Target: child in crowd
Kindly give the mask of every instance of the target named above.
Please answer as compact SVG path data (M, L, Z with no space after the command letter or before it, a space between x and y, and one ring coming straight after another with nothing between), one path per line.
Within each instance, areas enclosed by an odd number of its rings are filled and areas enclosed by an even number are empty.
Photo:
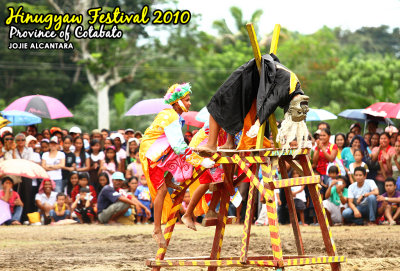
M133 175L134 176L138 179L144 174L140 160L139 153L139 148L135 149L133 153L134 153L136 160L131 163L128 165L126 173L126 178L130 179Z
M65 194L60 192L61 193L58 193L56 198L56 202L54 205L54 207L50 212L51 223L53 224L58 221L66 219L70 219L71 212L70 211L69 205L66 203L67 199L66 195Z
M327 216L330 226L336 225L340 225L344 222L343 220L342 213L345 208L347 208L347 204L348 192L346 186L346 177L342 176L338 176L337 178L333 179L326 192L325 197L327 199L323 201L323 207L325 208Z
M80 223L86 223L90 224L95 222L95 213L93 209L93 201L92 203L93 197L90 191L87 187L81 187L75 201L74 202L71 207L72 208L79 219Z
M364 157L363 153L360 149L356 149L354 152L353 157L354 155L355 162L354 162L349 165L349 169L347 172L348 176L349 174L350 184L354 183L354 169L357 167L363 167L366 169L367 173L369 172L367 164L362 161L363 157Z
M397 185L397 189L400 190L400 142L398 139L395 143L394 148L395 146L395 152L392 156L391 159L391 167L388 169L391 169L392 176L396 182Z
M101 191L104 186L109 185L109 183L110 183L108 174L104 172L103 172L99 174L98 179L99 186L96 189L96 193L97 195L100 194Z
M78 172L76 171L72 171L69 176L69 180L68 181L66 190L66 194L70 199L70 203L72 203L71 198L72 198L71 193L74 188L78 185L79 178L78 176Z
M80 190L80 188L88 188L90 191L91 195L93 198L92 202L95 204L97 203L97 195L95 190L93 186L91 185L89 185L89 176L87 173L83 172L81 173L79 173L78 178L79 178L77 187L76 185L71 193L71 197L73 202L77 201L76 200L76 198Z
M321 180L320 183L322 187L320 191L322 198L325 199L325 194L331 183L331 182L337 178L339 174L339 170L337 166L333 165L328 169L328 176L321 176Z
M70 180L72 172L75 170L76 163L75 162L75 155L70 149L72 145L72 137L68 135L64 139L62 147L65 155L65 163L63 167L62 168L62 176L64 188L66 185L68 190L67 194L70 195L71 190L69 190L70 186L68 180Z
M148 185L147 186L147 181L144 175L143 174L140 180L141 184L141 186L137 187L135 194L135 195L140 202L149 209L151 209L151 204L150 191ZM137 224L147 223L148 221L148 216L147 218L143 210L138 210L137 218Z
M304 189L305 189L305 185L301 185L303 186L295 186L291 187L292 197L293 195L296 212L299 213L301 224L305 226L309 225L305 223L304 216L304 211L306 208L306 204L307 200L306 199L306 195ZM297 171L293 171L292 176L292 178L296 178L301 176L300 175Z
M185 214L190 201L190 192L188 189L185 193L181 206L180 211L179 211L181 216L183 216ZM196 219L197 218L193 217L193 220L196 221Z
M111 145L106 148L105 159L104 161L101 161L101 165L99 171L107 173L109 180L110 180L113 173L117 171L118 171L118 164L116 154L115 147ZM113 185L111 182L110 184L111 188Z

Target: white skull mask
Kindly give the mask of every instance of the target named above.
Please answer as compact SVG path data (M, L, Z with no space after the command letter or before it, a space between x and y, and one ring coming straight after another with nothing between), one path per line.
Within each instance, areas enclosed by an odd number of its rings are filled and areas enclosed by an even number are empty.
M299 122L305 120L309 109L308 105L309 97L305 95L297 95L290 101L288 112L294 122Z

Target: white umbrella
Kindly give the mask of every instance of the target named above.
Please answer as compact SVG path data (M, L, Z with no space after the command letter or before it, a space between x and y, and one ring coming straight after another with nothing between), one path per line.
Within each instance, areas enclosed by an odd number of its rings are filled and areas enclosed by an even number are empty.
M337 116L330 112L326 110L322 109L310 109L307 115L306 121L319 121L328 120L337 119Z

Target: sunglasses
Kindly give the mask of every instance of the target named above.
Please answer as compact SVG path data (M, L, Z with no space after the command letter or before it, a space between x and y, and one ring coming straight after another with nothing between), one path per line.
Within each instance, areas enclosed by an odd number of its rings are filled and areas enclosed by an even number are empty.
M14 139L10 137L8 138L3 139L5 140L9 140L10 141Z
M25 141L25 139L17 139L16 141L18 142L19 141Z

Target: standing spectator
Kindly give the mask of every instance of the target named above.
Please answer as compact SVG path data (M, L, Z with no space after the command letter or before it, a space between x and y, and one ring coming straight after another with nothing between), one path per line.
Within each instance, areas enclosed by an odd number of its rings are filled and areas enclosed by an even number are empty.
M322 129L319 135L319 139L316 140L316 147L314 151L313 160L314 165L316 165L316 168L317 172L321 175L326 175L327 169L329 162L333 162L335 159L337 155L338 150L337 149L337 145L335 144L331 144L329 141L330 135L331 135L329 130L325 128L323 129Z
M13 190L13 180L9 177L4 177L1 181L3 188L0 192L0 200L2 200L8 203L10 208L10 210L12 217L10 220L5 221L6 226L7 225L21 225L20 221L23 210L23 203L20 198L18 193L14 191Z
M43 154L42 157L42 166L47 172L49 176L56 184L55 192L59 193L63 191L62 169L65 165L65 154L57 149L59 149L58 140L57 136L53 136L50 141L50 151Z
M112 176L113 188L109 185L105 186L102 190L99 196L98 203L98 218L100 222L104 224L109 223L117 223L115 222L120 216L124 215L131 205L139 204L143 209L144 207L147 217L151 216L151 211L141 204L137 199L133 198L131 200L126 197L121 195L118 191L122 185L125 179L123 173L119 172L115 172Z
M371 120L369 122L368 120L367 127L368 133L372 134L371 135L376 133L378 126L378 122Z
M134 135L134 137L138 139L139 141L140 142L143 136L141 132L140 131L136 131Z
M72 137L68 135L64 137L63 147L63 151L65 156L65 164L63 168L62 166L62 173L63 185L64 189L68 184L69 179L70 181L70 176L71 172L75 170L76 166L75 158L75 154L71 152L70 148L72 145Z
M377 133L375 133L371 135L371 142L370 147L371 151L374 147L379 147L379 139L380 135Z
M44 153L49 151L49 142L50 142L47 138L43 138L41 141L40 146L41 144L41 149L40 154L42 155Z
M109 138L109 130L105 129L102 129L101 131L102 139L105 140L108 136Z
M101 161L104 160L105 156L103 151L101 151L101 145L99 140L95 139L91 141L90 145L91 147L89 152L90 154L90 168L89 172L90 178L90 184L96 188L96 191L99 184L98 183L98 174L100 167Z
M394 126L391 125L385 128L385 132L388 133L390 137L389 144L394 147L394 143L395 144L398 133L398 129Z
M98 180L99 184L98 188L96 188L96 194L99 195L101 191L105 186L110 184L109 178L107 173L103 172L99 174Z
M74 126L70 128L69 132L70 136L74 139L77 137L80 137L82 133L81 129L79 127L75 126Z
M379 217L383 215L387 218L387 223L382 224L396 225L396 220L398 220L400 216L400 191L396 191L396 182L391 176L385 180L385 193L377 197L378 204L377 208L378 208L377 212Z
M113 139L118 163L119 166L118 171L125 172L125 168L126 152L122 147L122 144L126 143L123 137L120 133L115 133L111 135L111 139Z
M350 164L355 162L354 156L354 152L358 149L362 150L364 157L366 154L369 155L369 150L367 145L364 140L361 136L358 135L354 137L353 138L349 146L343 149L342 154L343 163L345 167L345 168L349 169Z
M346 181L344 176L339 176L332 181L327 190L325 194L325 199L323 202L323 207L325 208L327 216L330 226L333 226L335 222L335 224L341 224L343 219L342 216L342 212L347 206L348 195L348 191L346 187Z
M346 139L344 134L342 133L337 133L335 136L335 143L337 146L338 150L337 154L337 158L343 163L341 154L342 150L346 147Z
M104 172L108 174L109 179L111 179L111 175L115 172L118 171L118 162L116 156L115 148L114 146L110 146L106 148L105 153L105 157L104 161L101 161L100 172ZM110 184L111 186L113 185L111 184Z
M48 139L49 141L51 136L49 129L44 129L41 134L43 137L44 138Z
M49 214L51 219L51 223L53 223L66 219L70 219L71 213L70 209L68 204L66 204L66 195L63 193L58 193L56 197L56 204L55 202L54 207L52 210L51 209Z
M85 150L83 146L83 139L79 136L78 136L73 139L73 142L75 149L74 151L76 168L75 170L79 172L85 172L89 171L90 165L90 163L89 154L85 152Z
M354 177L356 182L350 185L348 189L348 203L349 207L344 210L342 214L344 219L349 222L352 222L359 225L363 225L363 218L369 219L369 225L377 225L375 224L377 205L376 196L379 194L378 189L374 181L366 178L366 169L362 167L355 168Z
M394 145L395 152L392 157L391 160L391 167L388 168L391 169L392 178L393 177L395 181L400 183L400 145L400 141L396 141L395 146Z
M372 134L370 133L365 133L364 135L364 139L368 146L372 145L371 144L371 140Z
M349 165L349 170L348 168L347 173L348 175L350 180L350 184L353 184L355 181L353 176L354 174L354 169L357 167L363 167L366 169L367 173L369 172L367 164L362 161L363 159L363 153L360 149L356 149L353 154L355 162L354 162Z
M79 175L77 171L73 171L69 174L69 178L67 183L66 192L67 196L71 199L72 202L72 192L77 185L78 185L79 179Z
M17 190L25 207L23 210L22 219L24 221L28 221L27 214L34 211L34 194L32 182L32 179L22 177L22 183L18 184L18 188L14 187L15 190ZM5 160L12 159L23 159L33 161L33 150L25 146L25 135L21 133L18 133L15 138L16 143L11 143L11 149L5 153ZM5 137L8 138L8 135Z
M26 127L26 134L28 135L32 135L30 136L36 137L38 132L36 125L30 125Z
M356 135L361 135L361 125L357 122L358 123L353 123L350 127L350 132L352 132Z
M126 136L125 140L128 141L129 141L130 138L134 138L134 130L130 128L129 128L125 130L125 136Z
M111 146L114 146L115 148L114 143L113 139L109 138L111 137L107 137L104 141L104 149L106 149Z
M25 146L32 149L33 150L35 145L37 144L37 140L34 136L28 135L25 140Z
M378 161L380 167L375 178L375 180L379 189L380 194L383 194L385 191L384 186L384 182L387 177L391 177L392 170L391 167L391 156L395 154L395 151L393 147L389 145L390 137L388 133L381 133L379 140L379 147L375 147L372 151L371 155L372 161Z
M355 133L353 132L349 132L348 134L347 132L346 139L346 146L350 146L350 144L355 135Z
M143 172L142 166L139 155L139 149L136 149L133 153L134 155L136 160L128 165L127 171L126 172L126 176L128 179L134 176L135 177L139 180L144 173Z
M127 151L126 150L127 154L126 162L127 166L136 160L136 154L134 153L139 147L139 140L135 138L129 138L128 142Z
M143 211L147 208L147 209L151 209L151 204L150 191L148 186L147 185L147 181L144 175L142 175L140 180L141 184L141 185L137 187L135 194L134 194L141 204L145 206L146 208L143 208L142 210L138 210L137 219L137 224L147 224L148 218L144 212Z
M101 130L95 129L93 130L92 131L91 136L91 140L98 140L101 144L104 141L102 137L102 135L100 131Z
M54 207L55 202L56 204L57 192L53 191L55 187L55 183L52 180L48 179L44 179L41 184L39 188L39 193L35 195L36 204L42 217L44 218L44 224L48 224L51 222L50 217L50 212Z
M306 195L304 189L305 189L305 185L301 185L303 186L295 186L291 187L291 192L294 199L294 203L296 211L297 212L299 213L301 224L305 226L307 226L309 225L305 223L304 216L304 211L306 208L306 204L307 200L306 199Z

